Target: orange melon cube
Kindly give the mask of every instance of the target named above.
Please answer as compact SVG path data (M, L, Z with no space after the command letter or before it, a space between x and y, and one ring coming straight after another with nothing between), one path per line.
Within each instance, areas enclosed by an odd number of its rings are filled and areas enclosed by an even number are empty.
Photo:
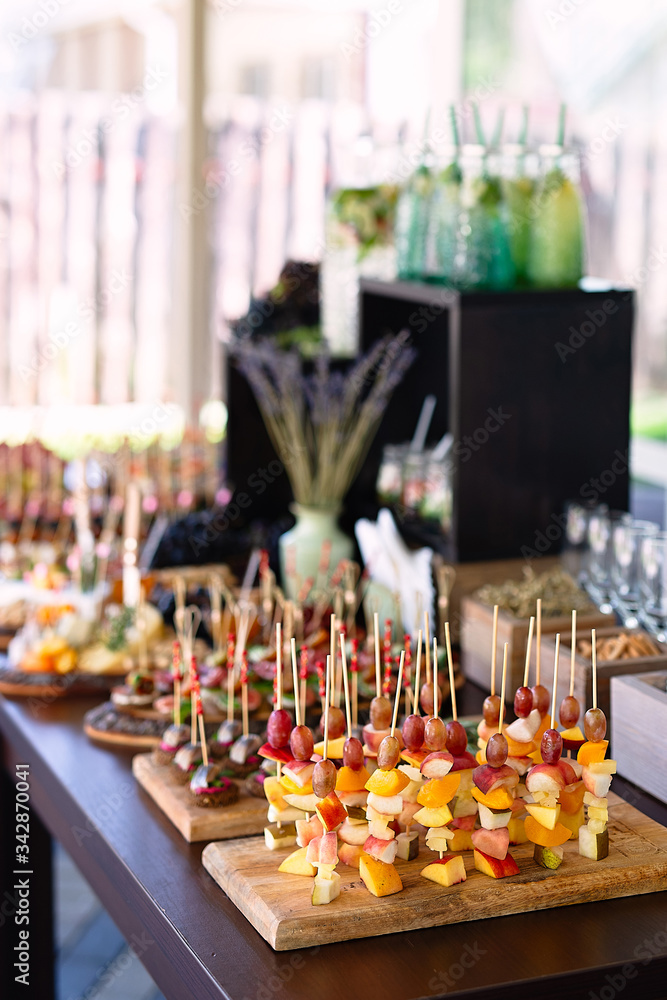
M337 771L336 787L336 791L341 792L351 792L364 790L366 784L370 776L368 771L363 765L360 769L355 770L347 766L343 766Z
M491 809L499 809L504 810L511 809L514 798L511 793L507 788L499 787L488 793L484 794L477 788L473 788L472 793L473 799Z
M400 876L394 866L378 860L364 853L359 857L359 872L362 880L371 894L377 897L381 897L401 891L403 886Z
M584 795L586 791L583 781L578 781L572 785L568 786L560 791L559 796L559 801L563 812L572 815L576 814L582 806Z
M410 783L409 777L403 772L396 769L385 771L378 767L369 777L364 787L370 792L385 797L392 797L400 794Z
M420 788L417 798L417 802L421 805L430 808L437 808L445 805L450 802L458 790L461 778L460 772L454 772L448 774L441 778L434 778L429 780Z
M520 757L529 756L536 748L535 742L519 742L514 740L510 737L506 736L508 747L508 755L514 757Z
M532 816L528 815L524 821L525 833L530 841L543 847L552 847L559 846L571 838L571 830L559 822L556 823L553 830L549 830L544 827Z
M579 750L577 756L577 761L584 766L603 761L609 744L607 740L602 740L595 742L586 742Z

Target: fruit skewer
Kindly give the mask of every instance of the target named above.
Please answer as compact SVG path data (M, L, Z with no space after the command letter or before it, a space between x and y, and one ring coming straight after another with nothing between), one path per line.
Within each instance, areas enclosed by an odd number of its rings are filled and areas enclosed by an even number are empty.
M609 849L608 826L608 794L613 774L616 773L616 761L610 759L604 760L609 742L605 739L607 724L605 714L597 705L596 629L592 629L592 708L587 711L584 718L584 730L586 741L579 750L577 760L582 766L582 779L586 790L583 797L587 815L587 823L579 829L579 854L596 861L607 857Z
M498 732L491 736L486 747L486 763L476 768L472 776L475 787L472 793L479 805L481 828L472 833L474 865L481 872L493 878L502 878L519 873L518 866L509 851L510 836L509 829L518 776L514 768L507 764L508 752L508 742L503 732L508 649L508 643L504 643Z
M343 751L343 766L338 770L336 780L336 792L347 812L347 817L338 831L338 836L341 842L339 849L340 860L353 867L358 868L365 841L369 833L368 822L365 815L368 796L365 785L370 775L364 764L364 751L360 740L353 736L352 716L350 704L348 671L344 637L341 633L340 640L342 675L344 688L347 726L347 736Z

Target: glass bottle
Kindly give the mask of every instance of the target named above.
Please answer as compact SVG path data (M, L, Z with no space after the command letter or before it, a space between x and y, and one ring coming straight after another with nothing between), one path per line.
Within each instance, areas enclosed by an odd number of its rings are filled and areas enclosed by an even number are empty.
M558 145L540 146L540 179L537 185L532 205L528 267L528 278L531 285L543 288L563 288L576 287L583 274L584 260L584 209L579 180L579 161L575 154Z

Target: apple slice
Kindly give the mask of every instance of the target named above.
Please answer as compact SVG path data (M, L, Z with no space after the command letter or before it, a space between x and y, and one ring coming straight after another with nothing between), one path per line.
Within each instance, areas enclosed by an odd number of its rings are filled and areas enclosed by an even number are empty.
M284 800L289 806L302 812L311 813L315 812L318 801L317 796L313 793L303 795L289 794L284 794Z
M506 856L508 851L510 837L507 827L490 830L484 828L473 831L471 836L473 847L478 850L491 857L502 861Z
M497 726L488 726L484 720L482 719L478 725L477 732L480 741L477 745L481 746L481 743L486 744L492 735L493 735L499 731Z
M367 802L367 793L365 790L357 791L341 791L336 788L336 792L340 800L346 808L355 807L365 809Z
M541 717L538 709L533 709L527 717L523 718L518 718L505 728L504 732L506 736L510 738L517 743L527 743L533 741L534 738L541 725Z
M519 869L513 857L508 853L504 859L500 860L487 855L481 851L475 848L474 853L474 859L475 867L481 872L493 878L502 878L519 874Z
M362 854L359 863L360 876L370 893L377 897L381 897L401 891L403 887L399 874L391 863L386 863L372 856Z
M402 832L396 837L397 847L397 858L407 861L413 860L418 856L419 850L419 836L417 832L410 833L406 832Z
M510 820L512 815L510 810L500 812L496 812L479 803L479 818L482 827L487 830L494 830L503 828L508 826Z
M402 797L398 794L390 796L380 795L369 791L368 795L367 806L371 807L378 813L384 816L397 816L402 812L403 806L403 802Z
M471 836L471 831L463 829L454 829L454 836L450 842L449 840L449 849L453 852L457 852L467 850L473 850L473 846Z
M609 759L598 762L592 762L586 766L592 774L607 774L612 775L616 774L617 768L617 762L612 759Z
M325 798L319 799L316 808L316 813L326 831L334 831L347 817L347 812L334 791L331 791Z
M299 787L303 788L311 784L312 775L316 765L310 761L301 761L293 760L283 766L283 774Z
M330 878L315 877L313 891L311 901L313 905L320 905L329 903L336 899L340 894L340 877L337 872L332 872Z
M510 757L508 756L506 764L515 770L520 777L523 777L532 766L533 766L534 762L530 757Z
M476 759L467 751L462 754L454 757L452 768L453 771L470 770L475 769L478 765Z
M269 805L267 812L267 818L270 823L293 823L297 820L302 818L304 813L302 810L288 805L286 808L280 809L273 805Z
M346 843L339 844L338 854L340 862L350 867L359 869L359 862L363 852L363 847Z
M427 865L421 872L422 876L444 887L450 887L466 880L466 872L463 860L460 855L451 855L446 858L434 861Z
M438 827L443 826L452 820L452 814L448 806L446 805L436 808L430 808L424 807L417 812L414 817L415 821L426 827Z
M306 856L307 852L307 847L300 847L286 858L284 858L277 871L292 874L313 877L318 873L313 864L307 860Z
M350 821L350 819L346 819L337 832L339 837L344 843L354 846L362 846L369 835L370 830L367 822Z
M261 746L257 752L258 755L271 760L285 764L291 763L293 759L289 747L285 748L274 748L267 742Z
M421 765L421 775L428 779L445 777L453 768L454 760L453 755L446 751L435 751L428 754L424 759Z
M593 795L598 798L603 798L607 796L610 788L612 778L612 774L596 774L592 772L588 766L584 766L582 774L582 778L585 788Z
M606 828L601 832L595 833L590 830L589 826L583 825L579 831L579 852L581 856L597 861L608 857L609 847L608 831Z
M324 829L319 819L316 815L307 820L300 819L296 821L295 825L297 837L297 844L301 847L307 847L311 840L323 835Z
M528 803L525 808L533 818L544 827L549 830L554 830L559 818L561 809L560 805L550 807L532 803Z
M487 795L498 788L502 788L515 787L519 782L519 777L516 771L511 767L506 764L498 768L486 764L478 767L473 771L472 780L477 789L485 795Z
M381 861L386 864L392 864L396 857L398 846L395 839L389 840L381 839L370 835L364 843L363 848L364 852L377 860Z
M426 757L430 755L429 750L421 750L411 751L404 749L401 752L401 757L407 764L416 768L420 768Z
M368 823L368 835L375 837L376 839L387 840L392 840L395 836L395 832L389 825L388 818L384 818L380 819L372 820Z
M543 791L549 793L558 795L560 791L568 782L566 782L563 773L558 766L547 764L537 764L531 769L526 778L526 786L528 791L533 794L537 791Z
M571 765L570 761L562 757L558 762L557 766L561 772L566 786L573 783L579 778L574 769Z
M528 838L525 831L525 824L523 819L512 817L508 825L509 841L512 846L520 845L527 842Z
M446 826L441 827L436 827L428 828L426 833L425 840L426 845L432 850L437 851L446 851L448 843L455 838L455 832Z

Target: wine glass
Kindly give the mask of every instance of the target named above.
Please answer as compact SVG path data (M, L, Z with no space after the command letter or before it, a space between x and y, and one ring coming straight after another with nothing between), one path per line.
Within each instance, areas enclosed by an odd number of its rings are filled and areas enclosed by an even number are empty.
M585 587L589 595L603 614L610 614L614 611L611 599L612 586L611 571L613 557L613 531L617 524L631 524L632 516L626 511L610 510L603 505L591 513L588 526L589 559Z
M659 525L653 522L641 520L634 520L629 524L622 522L616 524L613 530L613 558L611 568L611 600L625 627L636 628L639 624L639 611L641 603L641 596L639 588L641 563L641 544L643 539L658 533Z
M660 641L667 642L667 531L661 531L642 538L640 556L640 590L641 600L640 615L642 623Z

